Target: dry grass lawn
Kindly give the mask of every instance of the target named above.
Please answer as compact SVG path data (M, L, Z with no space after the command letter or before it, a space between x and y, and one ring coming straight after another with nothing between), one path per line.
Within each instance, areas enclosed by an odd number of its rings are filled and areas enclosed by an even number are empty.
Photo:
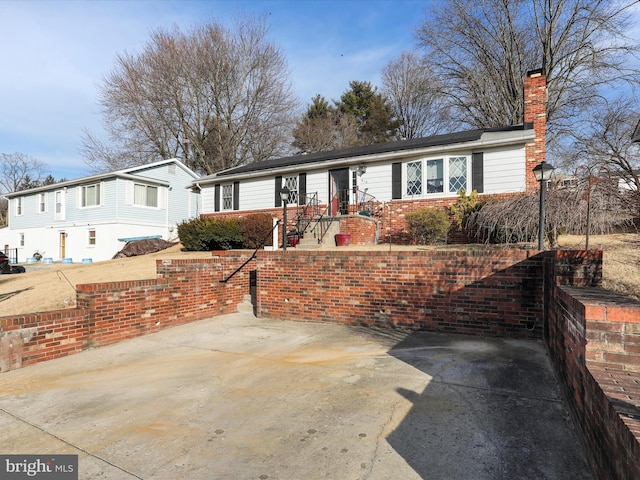
M183 252L177 245L166 250L149 255L111 260L89 264L68 264L36 265L40 270L14 275L0 275L0 316L39 312L64 308L75 307L75 285L80 284L127 280L152 279L156 277L155 260L166 258L210 258L210 252ZM628 294L640 300L640 234L625 234L623 235L593 236L590 240L590 248L604 249L604 286L609 289ZM584 248L584 237L572 236L561 236L560 241L562 248ZM339 248L356 250L371 249L408 249L443 248L441 247L406 247L383 245L376 246L352 246ZM450 249L471 248L490 248L483 246L452 246L445 247Z

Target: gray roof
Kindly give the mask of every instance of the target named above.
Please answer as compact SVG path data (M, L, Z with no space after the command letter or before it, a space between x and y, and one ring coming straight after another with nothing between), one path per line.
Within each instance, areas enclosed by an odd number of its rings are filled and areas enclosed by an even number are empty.
M360 156L407 150L475 141L479 140L484 132L519 131L533 129L532 122L519 125L495 128L478 129L447 134L437 135L416 139L395 141L336 150L319 152L272 159L245 165L221 171L208 177L204 177L202 180L255 172L277 168L288 167L338 159L346 159Z

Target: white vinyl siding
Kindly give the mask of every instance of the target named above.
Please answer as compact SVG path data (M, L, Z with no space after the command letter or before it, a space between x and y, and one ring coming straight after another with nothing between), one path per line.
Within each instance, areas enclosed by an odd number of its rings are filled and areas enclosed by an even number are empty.
M524 146L518 149L504 147L500 149L484 150L484 194L495 194L513 192L521 192L525 191L526 185L525 152Z

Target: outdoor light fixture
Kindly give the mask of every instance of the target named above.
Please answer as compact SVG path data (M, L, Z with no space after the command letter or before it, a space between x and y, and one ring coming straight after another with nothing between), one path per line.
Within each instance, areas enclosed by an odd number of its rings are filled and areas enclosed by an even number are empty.
M544 250L544 236L545 214L545 193L548 181L550 180L554 167L544 161L534 167L533 171L535 178L540 184L540 194L539 217L538 244L538 250Z
M366 174L367 169L366 165L359 165L356 170L356 172L358 176L362 176L365 172Z
M282 201L283 205L283 231L282 235L283 241L283 250L286 251L287 243L287 237L286 233L287 227L287 206L289 198L290 193L291 193L289 189L285 185L280 191L280 197Z

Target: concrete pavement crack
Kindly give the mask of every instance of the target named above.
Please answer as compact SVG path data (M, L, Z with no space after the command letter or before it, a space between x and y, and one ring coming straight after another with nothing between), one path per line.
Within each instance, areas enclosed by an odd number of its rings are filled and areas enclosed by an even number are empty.
M18 421L38 430L49 436L54 438L63 443L89 456L99 460L129 475L134 478L141 480L145 480L143 478L132 472L98 455L93 453L74 443L59 436L43 427L32 422L24 418L19 415L0 407L0 412L2 412Z
M375 463L378 456L380 445L381 440L386 430L388 425L391 424L394 418L401 400L393 403L393 407L390 414L386 420L381 426L375 439L375 446L374 451L367 470L363 476L362 480L368 479L372 474Z

